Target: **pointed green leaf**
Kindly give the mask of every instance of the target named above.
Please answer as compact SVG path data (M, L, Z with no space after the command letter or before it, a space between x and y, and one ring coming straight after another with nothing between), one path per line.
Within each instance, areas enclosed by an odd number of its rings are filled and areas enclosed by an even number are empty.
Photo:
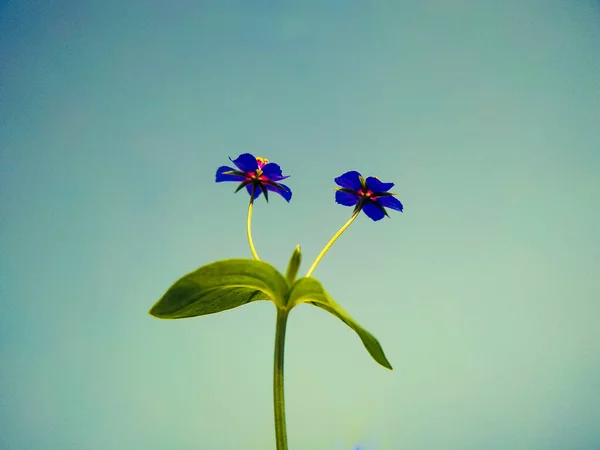
M265 185L262 183L260 183L259 186L264 196L267 203L269 202L268 196L268 192Z
M382 348L377 339L364 329L338 304L329 296L322 286L320 282L313 278L305 278L300 279L294 283L289 294L288 306L292 307L303 302L312 304L321 308L336 316L356 332L367 350L374 359L381 365L391 370L392 368L384 353Z
M286 278L289 284L292 285L296 279L297 274L300 266L302 257L301 252L299 244L295 249L289 262L286 273Z
M252 180L246 180L242 182L238 185L238 186L234 192L235 193L237 193L238 192L252 182L250 181Z
M252 301L270 299L281 304L285 299L288 288L285 278L274 268L265 262L247 259L230 259L212 263L202 267L178 280L151 309L149 313L155 317L163 319L177 319L211 314L238 307Z

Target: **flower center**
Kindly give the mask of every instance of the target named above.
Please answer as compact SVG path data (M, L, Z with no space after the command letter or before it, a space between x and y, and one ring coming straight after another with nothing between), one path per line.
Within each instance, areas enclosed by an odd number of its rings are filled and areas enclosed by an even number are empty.
M379 197L375 195L376 193L367 187L363 188L359 189L361 190L356 191L356 194L363 199L363 202L376 202L376 201Z
M362 189L358 192L360 196L361 196L374 199L374 192L367 188L366 190L364 189Z
M255 171L248 173L248 178L255 181L263 181L268 179L267 176L263 175L263 174L262 170L259 169Z

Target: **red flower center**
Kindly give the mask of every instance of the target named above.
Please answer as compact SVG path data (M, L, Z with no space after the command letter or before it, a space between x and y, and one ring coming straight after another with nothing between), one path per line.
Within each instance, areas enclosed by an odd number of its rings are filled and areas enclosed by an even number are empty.
M247 175L247 179L250 180L261 181L268 180L268 177L262 173L262 172L259 168L259 170L253 172L249 172Z
M358 192L359 196L365 197L368 199L372 200L376 200L377 197L373 195L376 193L367 188L363 188L359 191Z

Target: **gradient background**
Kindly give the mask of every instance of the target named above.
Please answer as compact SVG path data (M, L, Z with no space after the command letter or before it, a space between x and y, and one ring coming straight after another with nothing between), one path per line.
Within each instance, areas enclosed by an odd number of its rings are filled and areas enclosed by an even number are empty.
M246 194L232 195L235 185L214 183L215 168L246 151L280 163L295 194L291 205L278 198L255 207L255 240L260 256L283 270L295 245L303 245L304 270L352 210L333 203L333 178L352 168L394 183L406 210L376 224L362 216L337 243L315 273L336 300L380 340L395 370L391 373L373 362L353 332L333 317L309 305L294 310L289 323L286 365L288 430L291 449L453 449L600 450L600 4L596 1L497 1L437 0L406 2L313 1L292 2L106 1L54 2L12 1L0 6L1 295L0 338L0 446L1 450L274 449L271 382L275 311L266 301L200 319L161 321L148 316L147 310L177 278L201 265L221 258L250 256L245 235Z

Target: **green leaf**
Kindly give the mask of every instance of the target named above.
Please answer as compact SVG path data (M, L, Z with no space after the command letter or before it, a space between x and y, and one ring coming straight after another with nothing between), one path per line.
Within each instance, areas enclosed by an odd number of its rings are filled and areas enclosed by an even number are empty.
M286 278L291 287L292 283L293 284L296 279L297 274L300 266L302 257L301 252L299 244L295 249L289 262L286 273Z
M289 294L288 304L290 308L300 303L309 303L319 307L327 311L337 317L356 332L367 350L374 359L382 366L392 370L392 367L386 357L377 339L364 329L338 304L332 299L324 289L319 281L313 278L305 278L300 279L294 283Z
M278 304L283 304L288 290L288 285L284 277L273 267L265 262L248 259L230 259L212 263L202 267L178 280L149 311L150 315L163 319L177 319L211 314L238 307L250 302L260 300L272 300Z

